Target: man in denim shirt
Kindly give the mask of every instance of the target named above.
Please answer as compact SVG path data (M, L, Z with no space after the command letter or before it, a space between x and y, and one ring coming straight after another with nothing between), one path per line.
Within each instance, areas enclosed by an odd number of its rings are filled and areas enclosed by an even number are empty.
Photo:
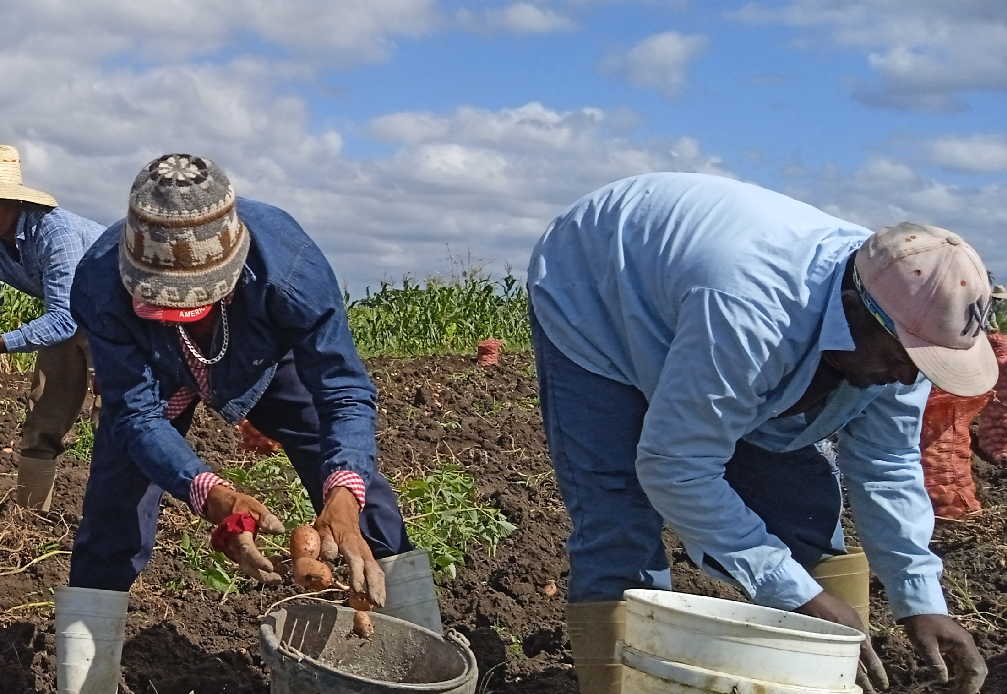
M126 593L152 554L161 495L165 491L187 502L194 513L214 523L213 545L233 559L244 573L266 583L281 580L255 546L254 532L283 532L283 526L262 504L214 474L183 439L199 400L233 423L247 418L257 429L282 444L315 506L324 559L342 557L351 569L353 588L394 613L395 594L386 596L381 560L412 551L392 488L375 467L375 391L352 341L340 287L321 251L286 212L262 203L237 198L226 176L211 160L186 154L170 154L154 160L138 174L131 190L128 216L108 229L81 261L71 296L74 315L89 335L103 404L81 522L71 557L69 588L60 589L56 603L57 620L70 619L80 604L107 605L105 624L125 615ZM113 651L84 678L113 677L118 672L119 655ZM61 672L82 672L60 636L56 645ZM98 634L121 647L121 633ZM60 682L69 692L81 682Z
M542 407L554 468L574 525L569 542L571 640L584 694L618 693L619 667L611 661L625 588L672 588L660 531L665 521L675 530L693 561L707 572L741 587L758 604L800 612L865 629L853 607L822 589L811 574L819 563L846 552L839 518L842 505L837 466L845 476L860 538L874 573L884 582L890 607L925 660L948 676L942 653L949 657L958 693L974 694L987 671L970 636L949 617L940 584L941 562L928 548L934 520L919 461L920 422L930 379L953 394L974 395L993 387L997 365L983 330L991 306L989 278L979 257L959 236L939 228L905 223L877 234L779 194L742 182L696 174L659 173L619 180L582 198L552 223L530 258L529 285ZM863 649L861 685L886 684L886 674L867 641Z
M50 509L57 459L64 449L63 440L78 415L87 395L89 363L85 335L78 330L70 311L70 291L76 266L85 251L104 229L101 225L57 206L56 200L46 193L22 186L20 156L14 147L0 144L0 280L44 302L45 314L0 336L0 353L37 352L37 358L29 399L29 408L18 447L16 501L25 507L44 511Z

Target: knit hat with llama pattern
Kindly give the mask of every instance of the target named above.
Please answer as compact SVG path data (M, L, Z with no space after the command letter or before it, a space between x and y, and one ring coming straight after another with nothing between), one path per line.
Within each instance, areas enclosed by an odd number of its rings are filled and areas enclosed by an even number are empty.
M214 303L229 294L239 279L249 248L249 234L237 215L234 191L225 173L209 159L188 154L167 154L156 159L139 172L131 188L128 212L119 243L119 266L121 279L126 289L134 298L156 306L176 308L194 308Z

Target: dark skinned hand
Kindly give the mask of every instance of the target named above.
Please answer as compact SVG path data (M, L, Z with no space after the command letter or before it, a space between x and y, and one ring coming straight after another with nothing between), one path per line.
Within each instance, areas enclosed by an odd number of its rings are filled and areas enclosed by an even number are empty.
M866 634L866 629L854 608L844 601L824 591L808 602L794 611L854 628ZM887 689L890 683L882 661L872 647L870 636L868 634L861 646L861 653L856 682L866 694L873 694L877 691Z
M212 488L208 495L204 512L207 519L216 525L232 514L247 513L256 519L258 531L272 534L283 534L284 525L259 501L226 485L218 484ZM223 549L225 555L237 564L242 573L258 581L268 584L278 584L282 580L269 560L264 557L256 546L253 532L243 532L231 538Z
M916 651L926 663L931 675L930 681L949 685L949 691L953 694L977 694L985 680L988 672L987 665L978 650L971 635L949 616L937 614L924 614L906 618L900 621Z
M313 525L321 538L321 558L332 561L341 556L350 569L352 591L366 594L374 605L380 607L385 603L385 584L383 571L375 559L360 530L359 520L360 508L355 496L346 488L336 487L330 493L323 509Z

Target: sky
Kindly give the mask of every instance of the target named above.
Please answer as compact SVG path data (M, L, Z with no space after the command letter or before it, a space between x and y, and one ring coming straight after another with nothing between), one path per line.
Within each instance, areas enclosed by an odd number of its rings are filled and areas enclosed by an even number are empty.
M967 237L1001 281L1007 278L1007 5L1003 0L791 0L746 2L706 0L338 0L232 0L227 3L169 0L149 4L117 0L8 0L4 7L5 47L1 54L0 141L21 149L26 184L51 192L69 209L108 224L124 216L129 187L138 170L162 152L190 152L213 159L229 173L238 194L282 207L295 217L324 250L344 286L357 296L384 281L443 275L468 267L523 274L530 250L551 219L582 195L612 180L649 171L698 171L743 179L799 198L843 218L875 228L908 220L945 226Z

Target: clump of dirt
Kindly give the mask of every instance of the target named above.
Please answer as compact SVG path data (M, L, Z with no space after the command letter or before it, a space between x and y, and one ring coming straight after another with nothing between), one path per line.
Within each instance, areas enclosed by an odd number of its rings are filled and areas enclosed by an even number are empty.
M537 404L535 377L529 355L504 355L498 366L481 368L471 358L377 359L367 363L380 391L379 447L382 471L394 480L419 476L445 462L455 462L475 477L481 497L501 509L518 529L492 552L474 547L454 579L438 581L444 624L461 632L472 644L487 691L502 694L574 694L577 690L563 621L568 570L564 549L569 523L548 460ZM183 533L206 532L179 502L167 499L154 558L133 591L123 661L123 694L187 694L191 691L230 694L267 694L269 680L258 653L258 619L276 600L296 594L292 584L223 597L214 591L178 588L179 576L198 582L175 549ZM53 694L52 588L65 583L69 556L57 553L26 567L41 554L69 551L78 520L88 465L81 461L67 461L60 470L53 512L42 516L20 512L9 499L14 475L11 451L27 386L25 377L0 376L0 503L0 579L0 680L4 693ZM974 634L992 670L985 694L1007 692L1007 574L1003 569L1007 538L1007 470L975 460L979 496L987 509L980 516L957 523L939 522L933 546L945 559L945 586L953 612ZM935 694L941 689L916 686L913 674L916 660L902 631L886 614L881 586L875 580L872 619L875 640L891 670L894 693ZM215 466L237 465L248 459L233 428L201 410L189 439L199 454ZM739 599L738 592L696 571L672 534L666 534L676 590Z

